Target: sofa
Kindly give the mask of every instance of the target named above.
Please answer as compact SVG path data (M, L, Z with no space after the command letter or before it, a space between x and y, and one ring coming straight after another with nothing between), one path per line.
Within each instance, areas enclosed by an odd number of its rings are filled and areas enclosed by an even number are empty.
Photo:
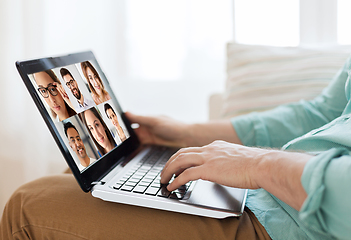
M226 119L254 111L263 111L268 110L282 104L298 101L302 99L309 100L315 97L327 86L329 82L337 72L343 65L345 61L351 54L351 46L335 46L310 48L302 47L282 47L247 45L239 44L232 42L227 44L227 78L224 92L211 95L209 101L209 119Z

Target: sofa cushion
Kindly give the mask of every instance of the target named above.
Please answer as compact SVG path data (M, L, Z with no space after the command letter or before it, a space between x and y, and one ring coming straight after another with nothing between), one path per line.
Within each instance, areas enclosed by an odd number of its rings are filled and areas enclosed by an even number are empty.
M331 47L320 49L312 49L297 47L281 47L246 45L229 43L227 46L227 79L225 92L223 98L223 105L221 111L221 118L228 118L254 111L262 111L270 109L281 104L297 101L301 99L309 100L317 96L333 77L342 66L351 52L351 46L345 46Z

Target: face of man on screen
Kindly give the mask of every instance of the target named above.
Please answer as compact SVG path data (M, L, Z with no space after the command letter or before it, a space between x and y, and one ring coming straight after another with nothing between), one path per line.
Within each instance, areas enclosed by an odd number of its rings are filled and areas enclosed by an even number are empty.
M69 144L72 149L77 155L80 160L86 160L90 158L87 155L85 147L81 138L80 137L79 133L73 128L68 128L67 131L67 135L69 142ZM82 165L84 166L83 163Z
M63 80L64 80L67 86L71 91L74 96L78 100L80 100L82 96L79 87L78 89L78 85L77 83L70 74L68 74L63 76Z

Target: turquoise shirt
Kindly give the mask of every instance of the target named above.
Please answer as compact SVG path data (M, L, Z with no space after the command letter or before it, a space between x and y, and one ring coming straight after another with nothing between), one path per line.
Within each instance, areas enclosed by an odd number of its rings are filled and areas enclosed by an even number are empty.
M328 86L318 97L311 101L305 101L284 105L269 111L261 113L252 113L244 116L240 116L232 119L232 123L239 137L244 145L275 148L280 148L284 150L303 151L316 155L307 162L301 178L301 182L308 196L299 212L262 189L249 190L246 204L254 213L260 222L265 228L272 239L351 239L351 158L350 154L351 146L351 105L350 101L351 89L350 83L351 67L351 58L349 58L342 69L338 72Z

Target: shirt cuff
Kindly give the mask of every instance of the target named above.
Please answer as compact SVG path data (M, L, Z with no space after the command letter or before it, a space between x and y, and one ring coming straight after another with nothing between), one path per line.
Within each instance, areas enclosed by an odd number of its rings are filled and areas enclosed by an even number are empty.
M237 134L243 145L247 146L251 146L268 147L271 145L269 135L267 131L266 127L264 123L256 112L254 112L249 114L241 116L236 117L231 119L231 122Z
M310 226L314 226L318 228L327 229L326 223L322 214L320 210L326 189L325 178L325 173L329 165L332 160L341 156L349 153L347 149L341 148L335 148L324 152L314 157L307 162L304 169L303 173L301 177L301 182L308 196L307 197L300 210L299 215L300 219L302 220Z

